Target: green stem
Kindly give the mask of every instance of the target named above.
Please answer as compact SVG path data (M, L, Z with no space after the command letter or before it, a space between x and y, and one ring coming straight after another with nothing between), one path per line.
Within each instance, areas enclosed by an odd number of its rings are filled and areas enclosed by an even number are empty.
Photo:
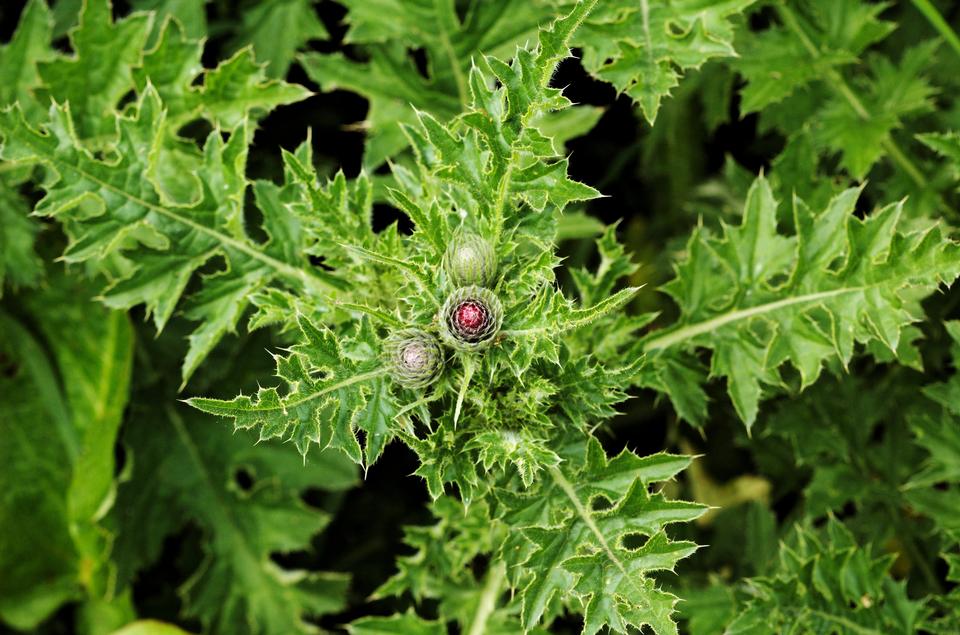
M469 102L466 81L461 68L460 63L452 44L446 24L441 20L439 26L439 35L441 44L445 54L447 56L456 85L461 112L469 107ZM434 4L435 10L439 16L445 15L445 10L449 10L452 14L452 6L447 7L448 3L434 0Z
M930 23L934 28L958 55L960 55L960 38L935 7L930 0L912 0L915 7Z
M501 560L492 565L486 576L486 581L475 613L468 630L466 631L467 635L485 635L489 618L496 608L496 601L500 594L503 583L506 577L506 568Z
M847 83L839 72L832 68L828 68L824 72L829 84L846 100L857 116L866 121L872 120L872 116L863 103ZM889 156L911 179L919 188L924 189L929 185L923 173L899 147L892 138L887 138L882 144ZM784 25L788 27L800 41L812 58L817 59L821 57L820 51L814 42L809 38L793 11L789 7L787 2L781 2L776 5L776 9ZM949 211L941 198L938 205L943 209Z

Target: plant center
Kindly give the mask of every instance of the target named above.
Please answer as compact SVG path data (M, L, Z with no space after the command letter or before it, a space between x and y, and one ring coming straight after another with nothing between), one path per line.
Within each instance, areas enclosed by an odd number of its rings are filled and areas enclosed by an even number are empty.
M420 370L428 367L431 363L429 351L422 345L418 343L412 343L404 348L401 353L401 357L403 365L412 370Z
M469 330L476 330L483 327L487 319L487 313L484 307L477 302L468 300L460 304L457 308L455 312L456 323L463 328Z

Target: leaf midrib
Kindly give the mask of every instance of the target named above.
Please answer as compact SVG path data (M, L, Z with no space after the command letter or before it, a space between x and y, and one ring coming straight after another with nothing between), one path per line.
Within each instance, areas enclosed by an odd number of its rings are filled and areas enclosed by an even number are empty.
M734 310L701 322L689 325L649 340L642 346L644 352L664 349L735 322L745 320L790 306L799 304L812 303L845 294L859 292L875 286L881 286L877 284L843 288L791 297L744 309Z

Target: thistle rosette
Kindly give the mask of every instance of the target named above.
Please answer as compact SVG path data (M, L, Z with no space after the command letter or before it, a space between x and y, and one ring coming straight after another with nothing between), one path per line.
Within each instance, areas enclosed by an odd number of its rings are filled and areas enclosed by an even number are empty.
M444 255L443 262L444 269L455 286L460 287L474 285L485 287L490 287L495 280L498 264L496 255L493 245L482 237L472 233L463 233L450 242Z
M384 343L393 378L399 383L407 388L416 389L426 387L438 378L443 367L443 354L439 341L435 336L420 329L410 328L392 333Z
M439 318L441 325L440 333L444 341L457 350L470 351L482 349L489 345L501 328L503 320L503 307L496 295L488 289L474 285L458 288L447 299L441 308Z

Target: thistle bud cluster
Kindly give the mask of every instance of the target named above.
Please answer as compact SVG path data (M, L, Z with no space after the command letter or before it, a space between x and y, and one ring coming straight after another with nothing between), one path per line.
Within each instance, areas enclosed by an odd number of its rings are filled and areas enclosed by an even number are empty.
M447 297L438 314L440 336L443 342L456 350L465 352L481 350L491 344L502 326L504 314L502 304L493 291L488 288L495 283L497 271L497 261L494 248L488 241L475 234L464 233L450 243L443 257L443 267L448 278L457 288ZM407 388L423 388L438 378L443 366L443 353L438 339L425 331L413 327L394 332L386 341L386 350L394 378Z

